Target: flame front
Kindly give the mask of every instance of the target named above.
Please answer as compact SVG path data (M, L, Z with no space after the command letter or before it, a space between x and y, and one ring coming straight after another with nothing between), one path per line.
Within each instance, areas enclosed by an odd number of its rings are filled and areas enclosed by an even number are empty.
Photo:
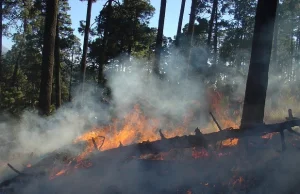
M95 128L88 132L77 138L74 142L75 143L82 141L87 141L88 145L86 149L79 158L84 158L87 154L95 149L92 139L94 139L99 150L105 150L115 148L121 145L127 145L140 142L147 141L153 141L158 140L161 138L158 131L159 129L160 123L159 119L148 119L142 112L139 105L135 105L132 111L123 118L125 119L114 119L111 125L98 128ZM183 122L182 126L176 128L168 131L166 129L166 137L180 136L187 133L187 128L188 122L184 122ZM185 116L185 121L189 120Z
M162 126L161 119L157 118L149 118L144 114L139 105L135 105L132 111L122 118L112 120L111 124L100 127L96 127L85 133L74 140L74 143L84 142L88 143L85 149L76 159L77 163L71 167L68 164L64 169L56 171L52 174L51 179L56 176L60 176L68 173L70 169L83 168L89 168L92 164L86 160L88 154L96 149L101 151L128 145L145 141L154 141L159 140L162 138L159 132L159 127ZM221 125L225 128L229 127L238 128L237 124L231 120L226 110L226 107L222 107L221 101L223 97L220 93L217 92L213 94L211 107ZM192 110L188 110L187 114L183 115L182 120L182 124L176 126L170 121L169 125L164 124L165 129L162 134L167 138L186 135L189 133L187 129L194 117L194 113ZM142 159L166 160L166 158L171 159L177 158L175 153L170 152L160 153L157 155L145 155L139 157ZM202 148L193 148L181 153L188 153L189 157L196 159L206 157L208 157L208 152ZM233 146L238 143L238 139L230 139L222 142L222 146ZM212 127L207 126L201 130L204 131L211 132L210 130L206 131ZM199 108L200 103L196 101L192 103Z
M240 127L236 124L238 123L231 118L232 117L236 117L235 119L237 120L240 113L239 114L239 110L231 110L233 111L233 115L231 115L229 114L230 108L228 105L228 103L223 103L224 97L220 92L216 91L210 91L209 94L210 94L211 104L211 109L214 113L223 128L230 128L237 129ZM236 138L232 138L230 139L229 139L222 141L222 145L228 147L234 146L237 145L239 140Z

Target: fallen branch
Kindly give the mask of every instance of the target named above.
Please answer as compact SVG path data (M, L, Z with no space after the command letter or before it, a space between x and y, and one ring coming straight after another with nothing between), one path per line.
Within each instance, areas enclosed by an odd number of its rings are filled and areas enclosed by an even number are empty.
M222 132L222 128L221 127L212 113L211 111L210 114L213 120L217 126L220 132L221 130Z
M209 144L214 144L220 141L232 138L242 138L252 136L262 136L271 133L277 132L282 134L286 130L291 133L296 135L300 135L300 134L291 128L295 126L300 126L300 118L295 120L289 120L281 123L271 124L264 124L260 125L250 128L241 130L233 129L224 129L220 131L207 134L195 135L184 136L178 137L178 136L171 138L149 142L144 142L116 148L108 150L102 152L99 156L112 157L122 157L137 156L145 154L156 154L162 152L166 152L172 149L179 149L195 147L205 147ZM285 143L283 143L283 148L285 148ZM282 139L284 140L284 136Z
M102 142L102 143L99 147L99 149L101 149L105 141L105 137L103 136L98 136L98 137L103 139Z
M98 150L98 148L95 140L92 136L92 140L95 150Z
M8 162L7 166L9 167L15 172L20 175L27 175L23 173L16 169L10 164Z

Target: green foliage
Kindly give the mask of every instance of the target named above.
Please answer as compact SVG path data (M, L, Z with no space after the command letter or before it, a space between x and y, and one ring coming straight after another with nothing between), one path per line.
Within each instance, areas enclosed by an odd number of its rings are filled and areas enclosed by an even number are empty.
M132 55L139 57L145 57L150 45L154 43L155 39L155 29L153 29L148 26L150 18L153 16L154 10L153 6L151 6L149 1L144 0L142 1L135 0L133 1L128 1L128 3L118 4L113 4L112 13L110 17L109 28L109 36L108 41L107 56L108 60L119 56L123 53L128 51L129 47L132 46ZM105 26L106 21L108 12L107 7L104 7L100 14L96 19L97 25L94 30L98 37L90 45L91 50L90 55L91 58L96 60L98 64L100 61L99 54L102 50L103 38Z
M42 59L42 46L45 10L45 0L28 0L24 1L15 1L5 4L5 7L11 11L6 13L5 18L10 21L9 25L20 24L22 25L14 26L14 33L10 34L12 35L14 44L9 52L5 56L3 61L4 69L4 75L3 82L1 82L1 89L0 96L2 100L0 104L1 109L12 113L16 113L20 112L26 108L35 108L37 104L40 84L40 75ZM59 9L60 44L61 54L62 84L62 97L63 101L68 101L69 92L68 88L70 79L66 79L70 76L70 69L72 57L77 57L80 50L80 46L79 39L73 34L72 23L70 16L67 12L70 8L67 0L60 0Z
M170 69L181 68L185 70L189 59L192 66L201 66L208 72L203 72L204 81L211 87L217 88L228 96L233 95L238 81L232 78L239 77L240 82L245 81L250 60L253 31L257 0L218 0L217 19L213 21L212 43L208 46L207 42L209 25L213 2L212 0L204 1L198 1L194 29L194 35L192 43L187 35L188 24L185 24L180 35L180 43L176 50L172 38L164 37L161 61L161 67L167 74ZM12 37L14 44L12 48L5 56L3 60L3 69L4 73L0 85L0 109L17 113L28 107L35 108L38 98L40 83L41 56L44 27L45 6L46 0L6 0L4 4L4 35ZM133 62L129 63L129 57L146 60L145 69L152 69L157 29L148 25L155 11L149 0L126 0L120 1L114 0L110 13L107 1L95 21L95 25L90 31L91 38L89 44L87 63L87 81L94 83L98 81L98 74L104 62L104 71L117 71L124 70L125 63L129 67ZM296 0L282 0L279 5L277 21L278 27L278 34L277 43L273 45L274 49L272 63L270 67L271 71L280 74L282 82L291 82L296 81L299 67L300 57L300 3ZM61 61L60 60L62 83L62 102L69 101L70 81L72 87L78 83L80 68L79 64L81 56L80 41L73 33L72 24L71 18L68 14L70 8L67 0L60 0L59 15L59 21ZM83 33L85 22L81 20L79 31ZM214 36L218 42L213 44ZM212 63L214 57L216 57L216 63ZM109 33L104 39L105 32ZM229 89L228 85L234 87Z

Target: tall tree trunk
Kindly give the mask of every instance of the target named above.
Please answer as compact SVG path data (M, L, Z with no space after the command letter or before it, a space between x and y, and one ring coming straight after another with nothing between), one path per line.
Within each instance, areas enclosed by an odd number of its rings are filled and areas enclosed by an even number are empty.
M290 76L289 81L293 81L294 77L293 64L294 50L294 46L293 27L291 29L290 36L290 60L289 73L290 71L289 78ZM293 24L291 25L293 26Z
M184 12L186 0L182 0L181 5L180 13L179 18L178 24L176 37L175 42L175 46L178 47L179 45L179 40L182 28L182 25Z
M155 74L159 76L160 75L159 66L160 66L161 54L163 38L164 22L165 18L166 4L167 0L161 0L160 12L159 19L158 29L157 33L155 49L155 55L153 71L154 73Z
M2 15L3 11L3 0L0 0L0 21L1 19L0 24L0 81L4 80L3 79L3 72L2 57L2 42L3 26L3 13Z
M218 4L218 0L214 0L213 3L213 5L211 15L209 22L208 33L207 46L209 47L211 43L211 39L213 30L213 25L215 18L215 14Z
M196 10L197 0L192 0L191 7L190 15L189 20L187 33L188 39L188 45L187 52L188 50L187 57L187 66L186 75L186 79L188 79L189 73L190 72L189 67L191 63L191 58L193 43L194 30L196 14Z
M74 48L72 51L72 58L71 56L72 63L70 68L70 72L69 87L69 102L71 102L72 98L72 84L73 72L74 58Z
M86 64L87 54L88 44L90 28L90 22L91 16L92 4L93 0L88 0L87 12L86 17L86 23L84 36L83 51L81 62L81 78L82 84L85 80Z
M218 38L218 10L216 7L215 12L214 20L215 18L214 33L213 49L213 65L216 65L217 63L217 54Z
M110 29L110 20L112 12L112 1L114 0L109 0L108 3L107 7L108 11L105 25L103 38L102 51L100 55L100 61L98 75L98 84L102 87L104 87L106 82L103 71L104 70L104 66L107 61L107 57L106 56L107 52L108 40L108 36Z
M55 101L56 109L58 109L61 105L61 84L60 67L60 45L59 28L59 15L57 18L56 30L55 47L55 82Z
M188 37L189 35L189 40L191 40L191 37L193 32L196 15L196 12L197 0L192 0L191 9L189 20L188 28L187 33Z
M278 73L280 72L279 68L277 64L278 47L278 38L279 28L279 24L278 11L277 9L276 15L274 27L274 31L273 48L272 59L274 70L277 74ZM277 5L279 4L279 0L277 0Z
M257 124L263 124L266 94L268 83L268 75L270 59L272 48L273 34L274 30L274 26L276 15L277 4L277 0L259 0L257 6L252 46L251 56L249 70L247 79L245 95L244 104L241 122L241 128Z
M39 103L39 113L42 115L50 115L51 101L52 85L53 77L54 55L55 46L56 26L58 10L58 0L53 0L51 1L46 1L46 11L45 24L43 42L42 59L41 82L40 86Z

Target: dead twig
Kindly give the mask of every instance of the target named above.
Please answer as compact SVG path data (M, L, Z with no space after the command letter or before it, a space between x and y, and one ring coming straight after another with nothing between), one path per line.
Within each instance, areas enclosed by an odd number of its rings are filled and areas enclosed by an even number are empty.
M163 134L161 129L159 129L159 133L161 138L161 140L163 140L167 139L164 134Z
M92 141L95 149L98 150L98 148L95 140L92 136Z
M286 148L285 138L283 130L284 130L283 128L280 132L282 146L282 150L283 152ZM298 118L293 116L292 109L288 109L288 117L286 117L286 120L289 121L297 120ZM292 127L287 127L287 131L295 135L300 136L300 133L296 131L293 130Z
M220 132L221 130L222 132L222 128L221 127L212 113L213 112L209 112L209 113L211 116L213 120L216 124Z
M286 117L286 120L293 120L300 119L298 117L294 117L292 111L292 109L288 109L288 117Z
M9 167L15 172L20 175L28 175L26 174L21 172L12 166L11 164L7 163L8 167Z
M105 137L103 136L97 136L103 139L102 142L102 143L99 147L99 151L101 149L105 141Z

